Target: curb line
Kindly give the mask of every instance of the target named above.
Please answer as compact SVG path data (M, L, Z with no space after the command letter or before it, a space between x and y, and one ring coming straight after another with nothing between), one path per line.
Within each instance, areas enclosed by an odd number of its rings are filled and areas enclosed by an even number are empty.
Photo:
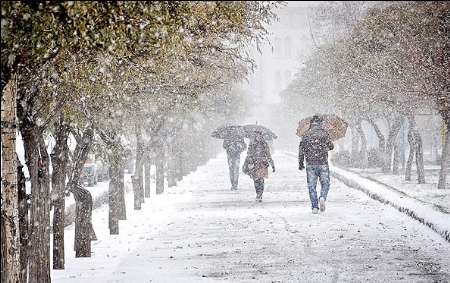
M425 217L417 214L417 212L407 207L402 206L395 203L380 195L366 188L360 184L356 181L346 177L338 173L332 168L330 171L331 175L348 186L363 192L371 198L380 202L384 204L387 204L395 208L399 211L418 221L431 229L442 237L448 242L450 243L450 231L444 228L440 227ZM359 177L364 179L368 182L373 182L368 179L363 177ZM346 170L339 168L339 170ZM352 174L354 173L348 172ZM380 184L377 185L381 186Z

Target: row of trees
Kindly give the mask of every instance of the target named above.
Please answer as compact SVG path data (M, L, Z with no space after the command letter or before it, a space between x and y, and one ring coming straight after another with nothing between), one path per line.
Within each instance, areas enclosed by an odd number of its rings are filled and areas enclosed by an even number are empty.
M189 166L180 169L186 162L186 154L203 152L192 146L201 146L196 137L203 136L215 125L211 121L223 121L240 100L234 87L254 66L247 52L250 46L265 39L266 33L264 26L274 19L273 9L279 3L267 2L186 2L182 1L120 2L27 2L11 1L1 3L2 15L1 54L2 124L2 282L50 282L50 230L53 230L53 268L64 269L64 214L66 193L72 193L77 203L76 233L80 241L75 245L77 256L90 256L90 245L92 226L89 219L92 206L90 194L78 184L82 168L94 143L100 144L110 168L109 201L109 226L111 235L119 233L119 220L126 218L123 177L127 147L131 141L136 152L136 169L133 178L134 208L139 209L147 191L143 188L142 173L152 161L157 166L158 192L163 191L165 162L168 169L168 180L171 184L189 171ZM26 197L22 165L18 164L15 141L17 129L23 138L26 164L31 186L31 195ZM72 153L67 146L70 135L76 139L76 148ZM47 141L49 136L53 137L55 144L51 153L47 152ZM51 207L54 213L52 226L49 221Z
M380 3L359 14L360 18L354 18L355 13L345 13L357 9L365 3L341 3L340 18L348 18L349 30L336 39L320 45L298 74L296 78L284 93L285 104L301 107L309 101L314 107L308 110L320 112L337 113L349 121L352 134L352 157L363 167L367 167L368 160L366 136L362 124L371 125L379 140L378 152L380 157L380 165L384 172L399 173L399 153L397 141L401 128L407 125L408 129L409 154L406 166L405 179L410 180L412 163L416 159L419 183L425 183L422 137L416 125L416 116L426 111L434 111L439 114L445 126L445 137L441 157L441 168L438 188L445 188L450 152L449 130L450 126L450 95L448 70L450 59L450 44L448 38L450 24L448 17L450 10L450 4L445 2L410 2L392 4ZM439 129L438 124L429 126Z

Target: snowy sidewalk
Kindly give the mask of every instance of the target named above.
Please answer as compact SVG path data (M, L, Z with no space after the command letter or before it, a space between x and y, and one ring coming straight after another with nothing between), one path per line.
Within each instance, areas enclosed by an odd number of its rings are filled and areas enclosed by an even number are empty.
M286 154L277 153L273 156L278 170L267 181L262 203L254 203L255 192L248 176L241 175L239 192L231 192L229 182L225 155L221 155L185 178L178 186L169 190L164 194L147 199L142 211L132 211L132 196L128 194L128 220L120 223L120 235L112 236L107 233L107 208L103 207L94 211L94 224L99 240L93 244L93 256L89 258L73 258L73 225L67 230L66 249L66 270L52 272L53 282L215 282L435 282L447 282L450 277L450 245L430 229L392 208L371 199L366 195L333 179L327 209L324 214L312 215L305 183L305 173L297 170L296 159Z

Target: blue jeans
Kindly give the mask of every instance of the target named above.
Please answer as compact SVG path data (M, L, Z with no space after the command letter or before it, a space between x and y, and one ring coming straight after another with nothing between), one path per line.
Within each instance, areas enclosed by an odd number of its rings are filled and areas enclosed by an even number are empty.
M321 184L321 188L320 197L322 197L326 200L327 196L330 186L330 180L329 169L328 165L307 165L306 168L307 177L307 181L312 208L318 208L318 201L316 188L317 184L317 180L319 180Z
M237 189L239 176L240 156L240 154L228 154L228 161L230 180L233 189Z

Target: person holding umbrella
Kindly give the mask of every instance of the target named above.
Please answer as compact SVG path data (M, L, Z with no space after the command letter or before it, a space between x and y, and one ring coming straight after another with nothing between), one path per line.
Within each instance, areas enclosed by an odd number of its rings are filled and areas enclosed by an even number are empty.
M225 138L223 143L223 147L226 151L228 160L229 172L231 184L231 190L237 190L238 188L239 171L240 163L240 155L247 147L247 146L243 138L239 136L232 136L230 135Z
M312 214L318 214L320 204L320 211L325 211L325 203L330 186L330 181L328 161L328 151L333 150L334 146L331 140L329 133L322 127L323 120L319 115L314 115L309 122L310 123L309 128L302 136L299 146L299 170L305 169L304 160L306 160L306 168L307 182L312 209ZM318 178L321 184L321 190L319 200L317 198L317 193L316 188Z
M234 125L228 125L217 128L212 134L212 137L220 139L224 139L223 143L223 147L227 152L230 180L232 185L231 190L237 190L238 186L239 171L240 161L240 155L247 147L244 141L245 132L242 126Z
M243 172L248 175L253 179L256 193L256 201L261 203L264 189L264 178L268 178L268 170L269 164L275 173L275 168L273 160L271 156L270 150L269 146L265 140L262 132L256 130L252 136L251 140L245 161L243 167Z

